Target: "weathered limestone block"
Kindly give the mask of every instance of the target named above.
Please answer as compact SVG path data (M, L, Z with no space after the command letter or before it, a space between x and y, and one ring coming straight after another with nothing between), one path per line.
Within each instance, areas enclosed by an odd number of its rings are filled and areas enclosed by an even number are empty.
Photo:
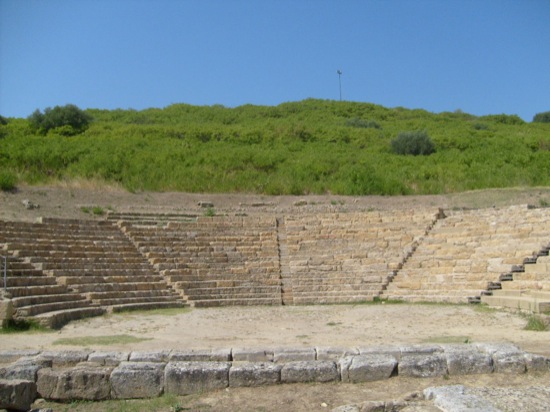
M491 373L493 372L493 364L492 357L488 354L480 352L477 348L468 346L469 347L449 347L445 349L445 354L447 361L447 368L450 375L484 374Z
M318 382L330 382L339 380L339 374L335 362L331 361L299 361L286 363L281 370L281 383L295 383Z
M130 353L128 352L106 352L98 351L90 354L88 358L88 362L91 362L106 366L118 366L122 362L128 361Z
M443 348L438 345L407 345L405 346L400 346L401 357L404 357L414 355L429 355L443 352Z
M0 363L9 363L14 362L21 358L26 357L31 357L40 354L40 350L8 350L4 351L0 351Z
M14 311L13 304L11 299L3 298L0 295L0 327L3 327L5 323L13 318Z
M244 363L233 363L229 371L229 386L234 387L246 387L268 385L272 385L280 383L282 365L264 362L258 363L242 362Z
M52 366L52 361L38 357L24 357L5 367L0 367L0 379L15 380L26 380L36 382L38 371L43 368L48 368Z
M165 364L153 362L123 362L111 372L111 394L112 398L120 399L147 398L157 397L161 395L164 388L164 374Z
M226 388L229 384L229 376L230 362L169 362L165 369L165 392L180 395L186 395L210 390Z
M157 351L135 351L130 353L129 362L155 362L164 363L168 362L171 352L170 350L161 350Z
M316 354L315 349L311 348L280 348L278 349L274 349L273 361L277 363L291 362L298 361L314 361L316 358Z
M452 385L454 386L434 387L427 388L423 391L425 398L429 400L433 400L435 406L442 410L448 411L473 411L494 412L498 412L501 410L496 408L488 401L480 397L468 394L463 385Z
M354 348L334 347L316 347L317 356L317 360L331 360L336 361L347 356L358 355L360 350Z
M96 401L109 399L110 395L110 375L113 368L103 367L91 367L81 366L76 368L66 369L55 369L45 368L38 371L37 388L39 395L46 399L63 401L76 400L91 400Z
M21 380L0 380L0 409L4 409L18 411L26 411L30 410L31 405L37 396L37 387L35 381Z
M498 373L522 373L526 372L527 362L523 352L515 345L507 343L499 344L484 343L474 344L482 351L492 356L494 368L494 371Z
M360 355L385 355L392 356L396 359L399 360L401 356L401 348L398 346L389 345L385 346L377 346L359 347L358 349Z
M351 356L340 359L339 364L341 379L342 382L357 383L374 381L388 379L394 372L398 363L395 357L387 355L373 355L367 355Z
M169 362L191 361L214 362L226 362L231 360L231 349L207 349L203 350L199 349L192 349L188 350L174 351L169 355Z
M232 360L235 362L272 362L274 354L272 350L253 349L241 348L232 348Z
M538 371L546 371L550 370L550 358L540 355L528 353L525 353L524 356L526 362L527 372Z
M398 374L402 376L421 377L433 377L447 375L447 365L446 358L443 354L435 353L436 354L402 356L398 365Z
M86 362L90 353L89 351L46 351L41 353L40 357L47 359L52 361L52 367L65 367L74 366L82 362Z

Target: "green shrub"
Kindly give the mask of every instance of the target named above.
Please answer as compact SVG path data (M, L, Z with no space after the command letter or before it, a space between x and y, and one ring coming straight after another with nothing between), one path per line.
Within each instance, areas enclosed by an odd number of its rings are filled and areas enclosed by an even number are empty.
M17 178L13 173L6 171L0 171L0 190L3 191L12 191L14 190L16 186Z
M391 141L391 146L394 153L401 155L429 155L435 152L435 147L426 131L407 131L398 133L397 138Z
M33 112L28 118L32 128L36 131L42 134L46 134L51 130L58 130L58 134L67 136L82 133L87 129L92 117L74 105L69 104L64 106L56 106L53 108L46 108L43 113L38 109Z
M379 123L373 120L366 120L359 118L355 118L351 119L346 120L346 126L361 128L370 128L381 129L381 127Z
M544 112L538 113L534 116L533 121L534 122L546 123L550 123L550 111L546 111L548 112Z

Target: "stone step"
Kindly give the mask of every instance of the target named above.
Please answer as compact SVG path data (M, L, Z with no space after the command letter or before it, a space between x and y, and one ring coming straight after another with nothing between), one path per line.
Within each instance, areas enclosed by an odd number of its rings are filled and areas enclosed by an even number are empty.
M7 287L10 288L22 287L41 286L57 286L56 278L42 275L40 276L16 276L12 277L8 276L6 280L7 280Z
M48 312L60 311L61 310L81 308L86 307L90 307L90 303L85 300L80 300L76 301L58 302L54 302L39 304L18 308L16 311L16 317L29 317Z
M178 281L173 283L174 287L182 289L189 290L200 288L216 288L225 287L229 288L244 287L276 287L280 285L280 278L254 280L247 278L243 278L245 279L229 280L220 279L216 280L188 281Z
M79 294L73 293L65 293L61 294L54 294L36 295L20 296L16 297L12 295L12 301L15 308L22 308L28 306L42 304L55 303L59 302L80 301L85 300L85 298Z
M86 293L86 298L93 301L98 300L110 299L127 298L144 298L165 297L169 297L173 298L178 296L173 290L165 288L167 289L147 290L120 290L114 291L94 292L90 292Z
M7 288L8 293L14 298L20 298L33 296L50 295L54 295L63 294L67 292L67 287L55 284L51 285L45 284L47 285L31 285L11 287Z
M152 275L148 276L140 275L112 275L99 276L95 275L81 276L62 276L56 277L58 283L64 285L68 286L86 284L100 284L118 283L125 284L129 283L144 284L149 283L153 284L160 283L165 284L164 279L159 275Z
M96 269L92 268L84 269L78 269L67 269L45 270L45 274L59 278L72 277L90 277L107 276L112 277L116 276L121 277L142 276L159 277L161 276L151 269L123 269L119 268L110 270L111 269Z
M31 318L37 321L42 326L53 329L58 329L70 322L70 321L90 317L100 316L106 313L106 309L99 307L82 307L80 308L65 309L51 312L48 312L32 316Z
M171 301L169 302L140 302L134 303L118 304L110 306L108 310L115 313L124 311L137 310L151 310L156 309L179 308L184 308L190 305L183 301Z
M199 308L208 307L235 306L250 306L281 305L281 298L280 297L276 298L261 298L239 299L230 299L208 300L197 300L190 302L192 306Z
M368 301L372 301L375 297L379 296L377 292L369 295L345 295L341 294L335 295L308 295L304 296L295 294L293 296L293 304L299 305L322 304L332 304L355 303L359 303Z
M95 299L94 303L98 304L103 307L108 306L132 305L137 304L155 303L176 302L182 300L178 295L172 295L168 296L162 296L140 297L121 297L109 299Z
M502 295L498 295L494 294L493 296L485 296L481 297L481 301L491 306L505 307L519 310L523 310L538 313L546 313L550 312L550 299L532 296L527 294L523 294L518 296Z
M146 281L142 282L131 282L129 281L124 283L112 282L99 283L95 282L91 283L69 284L69 287L78 291L78 293L91 293L111 292L119 291L117 292L130 291L144 291L167 290L169 287L165 282L150 282Z

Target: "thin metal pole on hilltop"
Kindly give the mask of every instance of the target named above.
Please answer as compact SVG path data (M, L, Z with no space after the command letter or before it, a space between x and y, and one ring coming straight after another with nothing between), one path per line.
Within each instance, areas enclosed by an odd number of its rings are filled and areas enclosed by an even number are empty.
M341 70L337 70L337 73L339 77L339 93L340 101L342 101L342 95L341 78L342 72Z

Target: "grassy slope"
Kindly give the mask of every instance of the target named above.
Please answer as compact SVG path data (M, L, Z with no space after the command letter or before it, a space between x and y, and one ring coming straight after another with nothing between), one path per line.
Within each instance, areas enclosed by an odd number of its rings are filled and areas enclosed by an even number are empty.
M243 192L273 194L333 193L350 195L451 193L474 189L521 186L550 186L550 124L522 122L517 116L502 115L478 117L462 113L433 114L423 110L391 109L367 103L339 102L308 99L272 107L247 105L231 109L220 106L202 107L180 104L161 109L135 110L88 110L95 120L87 131L80 136L68 137L56 135L34 136L23 119L13 119L0 130L0 176L9 174L29 183L44 183L51 180L81 178L118 182L131 191ZM401 156L391 153L390 143L400 131L426 130L436 145L437 152L429 156Z

